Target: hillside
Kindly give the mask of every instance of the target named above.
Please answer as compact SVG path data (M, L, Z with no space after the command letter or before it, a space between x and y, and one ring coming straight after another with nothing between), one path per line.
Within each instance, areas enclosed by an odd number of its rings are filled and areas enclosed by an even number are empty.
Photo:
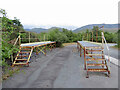
M94 27L92 26L96 26L100 27L104 26L104 31L111 32L117 32L118 30L118 24L88 24L90 25L86 25L81 27L74 30L73 32L77 33L80 32L85 32L87 30L85 29L90 29L90 30Z
M117 32L118 30L118 24L88 24L90 25L86 25L81 27L74 30L72 31L76 33L81 32L85 32L86 30L87 29L92 30L93 26L97 26L100 27L104 26L104 31L109 32ZM61 32L63 28L57 27L52 27L48 29L40 28L36 28L28 29L24 29L27 31L39 33L42 32L47 32L54 29L59 29Z
M40 28L36 28L28 29L24 29L27 31L39 33L43 32L47 32L54 29L59 29L59 31L62 31L63 28L57 27L52 27L48 29Z
M27 31L39 33L42 32L47 32L48 30L49 29L39 28L34 28L32 29L24 29Z

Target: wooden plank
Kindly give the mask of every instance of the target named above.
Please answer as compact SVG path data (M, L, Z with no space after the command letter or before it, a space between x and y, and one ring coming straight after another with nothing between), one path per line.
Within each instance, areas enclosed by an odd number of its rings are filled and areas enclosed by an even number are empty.
M90 63L92 64L88 63L87 66L105 66L105 64L98 64L94 63L96 64Z
M84 68L86 71L86 54L85 51L86 53L85 49L86 50L84 47Z
M103 49L99 50L92 50L86 49L86 51L91 52L98 52L103 51Z
M94 72L108 72L108 70L106 69L87 69L87 71Z
M104 56L104 54L85 54L88 56Z
M32 46L21 46L22 50L24 48L32 48Z
M29 63L16 63L13 65L27 65Z
M101 47L94 47L90 46L92 47L86 47L86 49L104 49Z
M20 50L25 50L28 51L26 50L30 51L32 49L22 49Z
M27 63L29 62L32 52L34 48L32 48L28 58Z
M89 59L85 59L88 61L100 60L102 60L100 61L104 60L106 59L96 58L91 58Z
M18 52L21 53L31 53L29 52Z
M30 39L28 38L20 38L23 39ZM29 38L32 39L39 39L37 38Z
M16 61L27 61L27 59L16 59Z
M21 55L15 57L30 57L28 55L24 55L20 56Z

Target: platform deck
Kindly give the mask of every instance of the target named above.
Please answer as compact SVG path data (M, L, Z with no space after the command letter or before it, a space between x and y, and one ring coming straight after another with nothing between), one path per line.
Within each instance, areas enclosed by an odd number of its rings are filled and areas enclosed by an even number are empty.
M28 43L22 44L19 46L24 47L34 47L43 46L49 44L56 43L53 41L46 41L44 42L40 42Z
M78 43L84 47L100 47L102 45L98 44L97 44L85 41L78 41Z

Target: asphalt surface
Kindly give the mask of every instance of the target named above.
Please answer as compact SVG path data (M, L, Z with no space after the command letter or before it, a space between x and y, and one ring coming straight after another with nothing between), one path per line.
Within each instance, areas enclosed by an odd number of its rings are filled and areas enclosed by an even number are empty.
M119 59L118 55L120 51L120 50L119 50L116 48L111 47L117 44L108 44L110 56L115 58L118 59ZM106 56L108 53L106 46L105 44L104 47L104 52Z
M8 78L7 80L3 81L2 87L5 88L117 88L118 86L118 67L112 63L110 69L111 73L110 78L104 73L90 73L89 78L86 78L86 71L85 71L83 66L84 60L83 55L80 59L79 53L77 52L76 45L71 45L73 46L67 46L63 48L57 48L53 50L51 51L53 52L47 51L47 56L42 55L44 54L36 55L33 53L31 60L30 66L21 68L20 72L18 74L14 74L13 76Z

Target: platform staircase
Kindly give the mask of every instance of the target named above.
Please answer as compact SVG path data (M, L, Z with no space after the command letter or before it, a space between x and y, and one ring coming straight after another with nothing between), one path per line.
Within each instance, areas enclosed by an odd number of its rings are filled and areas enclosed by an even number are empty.
M18 52L16 57L12 66L20 65L24 65L29 66L29 62L33 49L32 47L20 47L20 51Z
M86 79L87 78L89 77L89 72L107 72L109 77L110 73L110 72L108 68L107 61L105 58L104 51L103 47L101 46L97 47L85 47L85 53L86 51L85 55L85 59L84 57L86 64L85 68L87 71Z

